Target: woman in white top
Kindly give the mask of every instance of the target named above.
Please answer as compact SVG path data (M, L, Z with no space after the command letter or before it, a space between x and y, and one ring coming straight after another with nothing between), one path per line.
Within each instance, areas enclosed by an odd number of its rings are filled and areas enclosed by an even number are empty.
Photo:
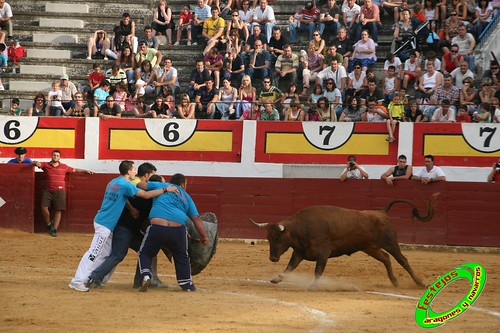
M243 22L243 24L249 32L250 33L251 32L250 27L253 20L254 13L253 9L250 8L250 5L249 0L244 0L241 2L241 6L237 6L243 10L239 10L239 16L240 18ZM239 1L240 0L236 0L238 4Z
M365 87L364 82L364 80L366 76L366 72L362 71L362 66L361 62L356 62L354 65L354 70L350 73L348 74L347 79L347 85L348 89L347 90L346 95L353 96L359 96L361 92Z
M476 19L472 22L475 23L475 24L477 36L480 36L482 32L493 18L493 7L489 4L489 0L480 0L479 4L476 8L475 13Z
M428 61L426 66L427 72L419 78L419 83L417 97L421 99L430 98L434 93L438 87L442 85L443 79L442 74L435 70L434 62Z
M235 113L235 103L237 99L238 95L237 89L231 86L231 78L224 78L223 85L219 91L219 99L215 104L217 109L221 114L221 119L226 120Z

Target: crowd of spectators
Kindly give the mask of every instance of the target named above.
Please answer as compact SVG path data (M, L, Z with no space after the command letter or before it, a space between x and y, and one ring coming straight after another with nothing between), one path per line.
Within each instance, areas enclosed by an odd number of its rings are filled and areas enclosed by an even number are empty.
M460 122L496 122L500 121L500 74L498 61L493 60L479 87L475 85L473 52L478 37L492 19L496 9L486 0L482 0L472 9L470 1L441 1L427 0L423 3L413 1L335 0L309 0L284 22L277 22L271 0L197 0L195 4L186 4L176 18L166 0L160 0L153 16L153 23L138 34L136 24L128 13L124 13L109 37L104 30L98 30L88 38L88 59L103 59L115 62L109 70L103 72L98 64L94 65L86 86L78 91L67 75L52 84L52 89L47 95L37 94L27 115L119 117L123 114L137 117L282 120L293 121L355 121L383 122L387 124L389 143L395 140L393 134L398 121ZM159 51L160 43L168 45L203 45L203 54L194 63L187 87L180 87L178 72L167 52ZM379 54L378 49L381 14L394 16L393 34L394 43L391 54ZM372 69L378 58L386 58L383 74ZM299 32L304 31L309 41L306 47L298 48ZM187 32L187 41L181 39L183 31Z

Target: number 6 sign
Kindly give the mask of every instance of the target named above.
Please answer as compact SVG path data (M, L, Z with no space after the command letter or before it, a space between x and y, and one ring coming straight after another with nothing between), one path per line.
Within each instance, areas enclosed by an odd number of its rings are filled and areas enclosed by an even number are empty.
M187 119L183 119L179 120L175 119L144 119L147 133L152 140L161 145L169 147L173 147L178 146L189 140L195 133L197 126L197 120Z
M4 144L19 144L29 139L33 135L37 128L39 117L16 117L2 116L0 119L0 142Z

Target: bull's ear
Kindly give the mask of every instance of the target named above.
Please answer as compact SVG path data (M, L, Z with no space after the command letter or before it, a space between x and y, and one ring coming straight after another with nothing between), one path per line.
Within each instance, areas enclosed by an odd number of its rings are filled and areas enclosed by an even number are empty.
M285 228L283 225L279 224L278 223L278 227L281 233L282 232L286 229Z

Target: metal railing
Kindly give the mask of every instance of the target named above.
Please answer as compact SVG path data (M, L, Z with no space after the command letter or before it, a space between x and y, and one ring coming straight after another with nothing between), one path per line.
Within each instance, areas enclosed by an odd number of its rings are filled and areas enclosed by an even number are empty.
M479 48L482 48L484 43L493 32L495 28L500 20L500 10L496 10L493 20L489 22L489 23L486 27L482 32L478 38L479 40Z

